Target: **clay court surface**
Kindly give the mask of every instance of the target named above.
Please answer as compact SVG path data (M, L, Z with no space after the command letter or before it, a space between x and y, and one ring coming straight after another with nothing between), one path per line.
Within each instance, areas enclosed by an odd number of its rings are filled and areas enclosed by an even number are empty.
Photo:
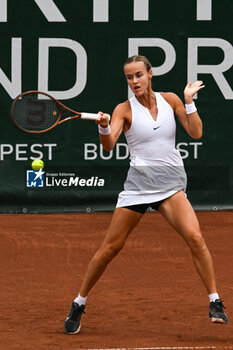
M100 245L111 218L112 213L62 214L51 214L1 215L0 252L1 259L0 276L1 291L0 322L0 350L26 349L41 350L55 350L143 348L218 349L233 349L233 212L197 212L203 233L214 260L218 289L226 307L230 323L226 325L212 324L208 318L208 296L194 268L189 250L176 232L171 229L159 213L146 213L129 238L124 249L110 265L88 297L86 315L83 315L81 332L77 335L65 335L63 329L63 323L71 304L77 293L88 263L90 259Z

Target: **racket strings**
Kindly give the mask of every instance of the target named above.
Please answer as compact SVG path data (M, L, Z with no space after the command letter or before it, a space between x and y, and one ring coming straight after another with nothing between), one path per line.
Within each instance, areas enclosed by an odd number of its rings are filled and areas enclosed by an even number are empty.
M21 97L21 98L17 100L14 106L14 119L16 124L23 129L29 131L42 131L50 128L59 121L60 111L59 107L56 102L52 99L45 97L41 94L31 93Z

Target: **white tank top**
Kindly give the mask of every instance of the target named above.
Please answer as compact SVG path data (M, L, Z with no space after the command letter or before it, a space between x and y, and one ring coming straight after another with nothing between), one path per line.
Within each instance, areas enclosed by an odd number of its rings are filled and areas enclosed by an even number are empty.
M166 100L162 97L160 93L155 93L157 104L158 112L156 121L154 120L148 109L141 104L134 95L129 101L130 102L132 113L132 121L130 129L125 134L130 153L131 165L177 165L182 166L183 162L179 152L175 147L176 125L175 118L173 110Z
M116 207L122 207L136 204L151 203L159 201L169 197L178 191L186 189L186 174L184 168L182 159L179 152L175 147L176 122L173 110L160 93L155 93L157 103L158 113L156 121L153 118L148 109L138 102L135 96L130 99L130 103L132 111L132 121L130 129L125 133L130 153L130 166L126 180L124 184L124 190L119 193L118 199Z

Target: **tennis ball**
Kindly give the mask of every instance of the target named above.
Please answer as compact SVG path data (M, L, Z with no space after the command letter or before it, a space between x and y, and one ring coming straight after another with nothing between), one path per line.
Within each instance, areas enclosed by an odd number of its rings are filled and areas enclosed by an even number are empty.
M40 159L36 159L32 162L31 166L33 170L39 170L44 168L44 162Z

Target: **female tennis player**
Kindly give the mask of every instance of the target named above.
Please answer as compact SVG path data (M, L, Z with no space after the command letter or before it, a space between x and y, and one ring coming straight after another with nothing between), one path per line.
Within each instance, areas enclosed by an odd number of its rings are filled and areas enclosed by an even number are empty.
M217 292L213 264L211 256L201 232L197 218L193 209L185 194L186 184L186 175L182 159L179 152L175 147L176 117L189 135L196 140L202 136L202 123L192 98L200 90L204 88L203 81L189 82L184 90L185 107L177 95L173 93L153 92L151 84L152 74L151 65L145 56L133 56L128 58L124 66L124 71L127 82L135 96L125 102L117 105L113 113L110 126L108 114L100 113L97 121L101 143L106 151L112 151L122 131L124 132L130 152L130 166L123 190L119 195L115 210L109 227L102 245L91 260L77 297L72 304L64 325L66 334L74 334L80 332L82 312L84 313L87 295L103 273L110 262L119 252L123 247L129 234L139 222L148 207L158 210L172 227L181 235L191 250L195 267L207 290L209 298L209 317L213 322L224 323L228 322L227 316L224 311L224 306Z

